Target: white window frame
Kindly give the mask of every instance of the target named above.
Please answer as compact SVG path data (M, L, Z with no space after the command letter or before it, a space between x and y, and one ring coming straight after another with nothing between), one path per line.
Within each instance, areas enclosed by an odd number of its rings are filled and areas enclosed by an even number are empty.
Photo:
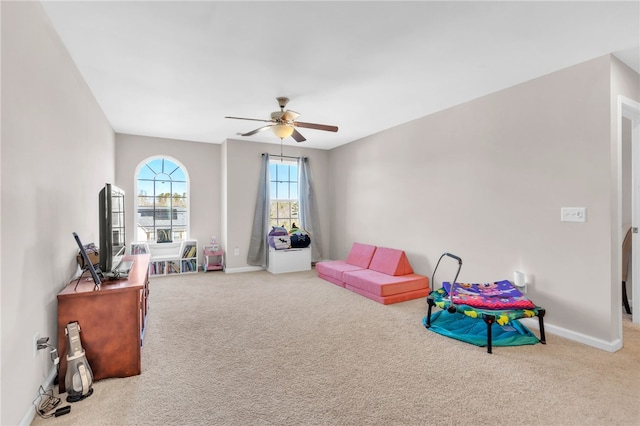
M270 187L269 218L269 229L272 226L283 226L290 231L293 222L299 227L301 226L300 221L299 208L300 204L299 193L299 170L297 161L280 159L276 160L270 158L269 163L269 183ZM290 174L290 167L295 166L297 173L294 181L290 175L285 178L277 174L274 176L272 172L274 165L277 172L279 165L287 166ZM291 203L289 216L278 216L278 207L274 212L273 203L278 203L278 201ZM288 190L287 198L281 197L278 189L274 192L274 188L282 188L282 185L286 185ZM297 216L292 213L293 207L293 203L297 203ZM295 198L291 197L292 184L295 184Z
M135 171L135 186L134 216L136 224L136 241L144 241L153 242L157 241L157 229L164 228L156 225L156 216L154 207L153 214L154 220L150 230L140 225L139 206L139 191L140 173L143 168L147 167L147 164L156 160L167 160L175 164L177 168L181 169L185 176L186 192L185 222L182 238L175 238L176 241L190 238L190 202L191 198L189 173L185 166L179 161L171 156L163 155L157 155L146 158L139 163ZM173 230L173 217L170 218L172 223L170 226ZM162 170L170 177L166 172L173 172L170 170ZM173 216L174 209L172 206L171 211ZM146 195L155 197L155 192L153 195ZM181 183L183 181L176 181Z

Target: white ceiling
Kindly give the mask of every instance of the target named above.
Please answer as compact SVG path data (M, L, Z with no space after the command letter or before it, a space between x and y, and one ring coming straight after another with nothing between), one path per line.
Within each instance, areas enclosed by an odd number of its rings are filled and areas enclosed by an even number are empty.
M151 1L43 1L44 8L115 131L121 133L218 143L259 127L264 123L226 119L225 115L264 119L279 108L274 98L285 95L291 99L288 108L301 114L297 120L339 126L338 133L299 128L306 138L305 147L329 149L406 122L593 58L612 53L640 73L640 2L543 2L371 1L337 2L287 1L283 2ZM280 141L269 131L245 139L275 144ZM290 137L285 144L297 144Z

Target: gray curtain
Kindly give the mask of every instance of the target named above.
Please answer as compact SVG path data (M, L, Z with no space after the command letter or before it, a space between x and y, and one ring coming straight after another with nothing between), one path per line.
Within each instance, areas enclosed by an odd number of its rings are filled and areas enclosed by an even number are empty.
M312 257L312 261L315 262L322 260L320 230L317 206L315 194L313 188L309 166L309 161L308 157L298 158L299 180L299 211L301 224L302 228L308 231L311 239Z
M263 152L258 192L256 202L252 232L250 244L247 256L247 262L249 265L267 267L267 237L269 221L269 205L270 201L269 184L269 154Z

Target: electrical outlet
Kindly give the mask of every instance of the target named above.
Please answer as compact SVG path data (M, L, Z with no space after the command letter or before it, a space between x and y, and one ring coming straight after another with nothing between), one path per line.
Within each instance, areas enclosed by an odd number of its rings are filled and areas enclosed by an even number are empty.
M561 221L566 222L586 222L586 208L582 207L562 207L561 210Z
M240 250L237 246L234 250L234 255L236 256L240 255Z
M38 332L34 334L32 344L33 358L36 358L38 350L38 341L40 338L40 333Z

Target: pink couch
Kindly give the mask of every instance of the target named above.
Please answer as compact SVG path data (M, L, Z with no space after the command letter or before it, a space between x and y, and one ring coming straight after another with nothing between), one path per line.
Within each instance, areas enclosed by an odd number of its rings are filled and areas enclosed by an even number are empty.
M317 262L316 267L319 277L383 304L389 304L401 302L427 296L430 292L428 278L414 273L404 251L395 249L363 245L355 242L346 261Z

